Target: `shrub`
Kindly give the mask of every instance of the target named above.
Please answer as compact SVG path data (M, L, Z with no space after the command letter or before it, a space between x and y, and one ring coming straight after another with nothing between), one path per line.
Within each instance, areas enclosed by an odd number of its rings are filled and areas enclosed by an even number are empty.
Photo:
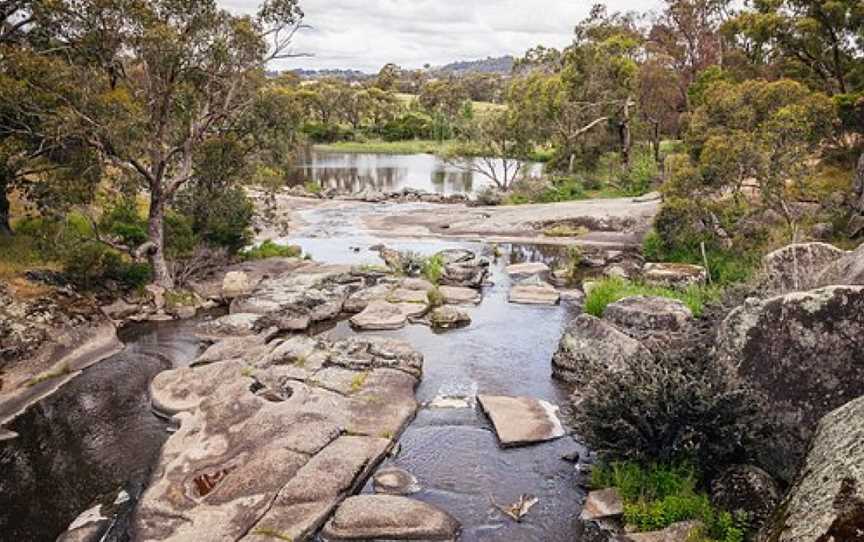
M254 214L254 206L242 188L235 186L226 186L215 183L210 184L199 182L179 194L175 205L177 213L187 218L191 231L199 240L211 246L225 248L230 254L234 254L248 244L251 238L251 225ZM187 253L192 250L187 247Z
M431 307L439 307L444 305L445 299L443 295L437 287L427 292L427 299Z
M300 257L302 253L302 248L295 245L281 245L271 240L267 240L256 247L240 252L244 260L257 260L280 257Z
M706 258L703 258L700 246L679 246L670 249L657 232L652 230L645 238L643 242L643 254L648 261L657 262L687 263L691 264L704 265L707 258L708 269L712 282L717 285L724 286L747 281L758 267L760 263L759 251L753 250L732 250L706 246Z
M676 522L698 520L704 525L697 539L704 541L739 542L744 541L744 529L729 512L719 510L712 505L707 495L697 491L697 476L692 467L680 464L669 466L661 464L653 464L646 467L634 462L616 462L597 466L592 472L591 485L596 488L616 487L624 500L625 523L638 531L650 531L663 529Z
M438 284L440 281L444 273L444 261L441 255L436 255L426 258L422 265L422 275L428 280L434 284Z
M409 111L389 121L381 128L380 133L383 138L387 141L398 141L414 139L427 139L432 137L434 131L433 120L430 116L424 113Z
M600 318L608 305L626 297L637 296L650 296L677 299L681 301L698 317L703 313L706 303L719 299L720 293L719 288L707 286L692 285L683 290L675 290L668 288L632 282L616 277L609 277L599 281L592 287L585 300L585 312Z
M580 393L581 402L574 416L575 431L585 438L590 447L612 460L625 459L645 464L656 463L671 464L690 463L701 473L709 475L733 463L745 461L747 448L757 441L762 429L758 395L735 379L728 368L721 366L710 357L710 344L699 344L657 353L632 360L622 369L611 368L602 364L586 369L594 378Z

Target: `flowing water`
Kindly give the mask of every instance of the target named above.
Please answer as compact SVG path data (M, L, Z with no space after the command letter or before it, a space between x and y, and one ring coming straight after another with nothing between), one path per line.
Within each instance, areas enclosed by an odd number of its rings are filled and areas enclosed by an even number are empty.
M453 165L447 164L438 157L430 154L391 155L387 154L334 152L309 149L302 156L299 164L291 176L291 184L301 185L308 181L317 183L323 188L332 188L342 192L359 192L367 188L385 192L411 188L444 195L457 194L470 194L494 183L482 174L465 171ZM541 164L529 164L526 170L527 175L538 176L542 171ZM502 161L495 161L497 172L502 172Z
M440 334L418 324L379 334L406 340L425 355L424 377L416 395L424 406L400 438L400 452L388 461L412 472L424 488L415 497L446 509L463 524L462 541L516 541L571 542L578 539L575 521L582 492L576 485L573 466L560 457L583 449L571 437L516 449L501 449L487 417L472 402L468 408L440 409L427 405L440 396L473 396L478 393L532 396L563 405L567 393L552 380L550 361L563 328L575 309L565 304L551 308L508 304L509 279L502 269L506 264L524 261L553 262L562 256L560 248L529 245L500 245L501 255L493 265L492 285L485 288L482 305L467 309L473 320L469 327ZM122 334L126 351L90 368L54 395L30 409L11 426L21 437L0 444L0 540L52 540L81 512L98 500L111 502L122 488L134 496L139 493L167 436L167 424L150 413L147 385L157 372L190 363L201 347L193 334L194 321L137 325ZM383 241L361 231L362 213L377 212L375 206L304 211L305 228L288 240L299 244L319 261L330 263L381 263L369 247ZM430 254L445 248L464 247L491 257L491 248L482 244L422 239L385 240L388 246ZM491 503L506 505L516 501L522 493L539 497L539 502L520 524L505 517ZM334 340L355 333L344 320L322 333ZM122 539L122 524L115 539Z

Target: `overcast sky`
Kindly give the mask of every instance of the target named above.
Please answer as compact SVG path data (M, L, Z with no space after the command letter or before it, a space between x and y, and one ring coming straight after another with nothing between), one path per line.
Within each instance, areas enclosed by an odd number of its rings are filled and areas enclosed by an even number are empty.
M306 16L305 22L313 28L302 31L295 41L295 52L310 53L313 57L292 59L274 67L280 69L311 68L351 68L374 73L388 61L407 68L417 68L425 64L440 65L459 60L469 60L508 54L517 56L537 44L560 47L569 43L575 24L587 14L595 0L300 0ZM644 10L657 8L661 0L608 0L610 10ZM218 0L222 5L233 11L255 11L260 0Z

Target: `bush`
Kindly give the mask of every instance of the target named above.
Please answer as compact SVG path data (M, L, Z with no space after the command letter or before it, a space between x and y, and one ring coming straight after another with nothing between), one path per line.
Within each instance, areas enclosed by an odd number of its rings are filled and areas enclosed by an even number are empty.
M758 395L738 382L728 368L719 365L710 357L710 344L698 344L632 360L622 370L600 364L586 369L593 377L589 385L582 390L574 418L575 431L584 437L589 446L611 460L631 460L641 463L690 464L707 477L731 464L745 461L747 448L757 441L762 429Z
M683 302L691 311L697 317L701 316L707 302L719 299L720 289L708 286L692 285L683 290L678 290L632 282L616 277L608 277L597 282L586 296L584 311L598 317L602 316L606 306L619 300L628 297L641 295L677 299Z
M433 120L430 116L423 113L410 111L405 113L394 119L389 121L381 128L380 133L381 137L387 141L398 141L414 139L427 139L432 137L434 131Z
M254 206L242 188L235 186L226 186L219 184L196 183L179 194L175 205L177 213L188 218L191 231L199 240L215 248L225 248L229 254L235 254L251 241L251 226L254 213ZM187 245L187 253L192 252Z
M353 130L342 127L336 124L326 124L314 122L308 122L301 127L301 132L307 136L309 140L315 143L330 143L349 140L353 138Z
M267 240L256 247L240 252L244 260L257 260L280 257L293 258L299 257L303 254L301 247L294 245L281 245L271 240Z
M436 255L426 258L422 265L422 269L421 272L423 276L433 284L438 284L440 281L444 273L444 261L441 255Z
M744 538L744 529L729 512L716 509L705 494L697 491L697 477L692 467L681 465L670 466L654 464L646 467L634 462L617 462L607 465L599 465L592 473L592 488L616 487L624 500L624 518L627 525L638 531L650 531L663 529L676 522L698 520L704 525L699 535L699 541L742 542Z

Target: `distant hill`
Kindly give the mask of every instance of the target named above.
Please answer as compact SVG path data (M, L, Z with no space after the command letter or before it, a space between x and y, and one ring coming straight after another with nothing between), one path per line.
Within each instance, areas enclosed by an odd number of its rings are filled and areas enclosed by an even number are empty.
M515 58L509 55L499 57L490 57L479 60L454 62L440 67L432 68L432 71L445 74L459 75L463 75L471 73L479 73L510 74L514 64Z
M313 79L332 78L341 79L349 81L359 81L371 78L375 76L358 70L348 69L325 69L319 70L297 69L291 71L302 79Z

